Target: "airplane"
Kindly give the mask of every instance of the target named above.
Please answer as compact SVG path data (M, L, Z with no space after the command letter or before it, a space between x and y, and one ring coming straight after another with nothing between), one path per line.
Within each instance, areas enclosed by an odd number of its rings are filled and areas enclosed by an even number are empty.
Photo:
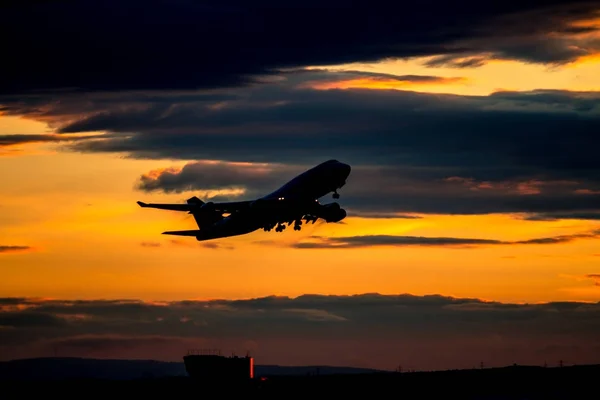
M336 202L321 204L318 199L332 192L334 199L339 199L340 194L336 191L344 186L352 168L347 164L331 159L312 168L297 176L273 192L255 200L228 202L204 202L195 196L187 200L185 204L165 204L137 202L140 207L187 212L193 216L198 226L199 230L168 231L161 234L195 237L197 241L203 241L247 234L262 228L266 232L275 228L276 232L283 232L286 227L294 223L294 230L301 231L302 221L314 223L320 218L328 223L335 223L344 219L347 215L346 211Z

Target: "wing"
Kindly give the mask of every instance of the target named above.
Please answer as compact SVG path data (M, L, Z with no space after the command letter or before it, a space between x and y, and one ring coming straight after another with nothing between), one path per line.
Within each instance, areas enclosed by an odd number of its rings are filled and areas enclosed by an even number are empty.
M144 207L161 209L177 211L190 211L197 206L193 204L169 204L149 203L145 203L137 200L137 203L140 207Z
M233 213L245 209L247 209L252 201L228 202L213 203L193 202L185 204L176 204L154 203L146 203L139 201L136 203L141 207L153 208L166 210L179 211L184 211L192 213L199 211L204 208L213 211L221 213Z
M196 237L196 241L204 241L209 240L229 237L233 236L237 236L239 234L232 234L227 232L217 231L217 232L210 230L206 231L202 230L184 230L180 231L168 231L161 233L165 235L185 236Z
M163 232L162 234L168 235L185 236L197 236L203 233L199 230L183 230L181 231L171 231Z

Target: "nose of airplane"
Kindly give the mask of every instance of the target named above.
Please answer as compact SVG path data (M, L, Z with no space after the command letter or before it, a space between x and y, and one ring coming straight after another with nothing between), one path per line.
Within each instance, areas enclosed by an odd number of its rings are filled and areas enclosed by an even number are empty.
M340 171L341 169L343 176L344 174L344 179L348 177L351 171L351 169L350 165L342 163L340 163Z

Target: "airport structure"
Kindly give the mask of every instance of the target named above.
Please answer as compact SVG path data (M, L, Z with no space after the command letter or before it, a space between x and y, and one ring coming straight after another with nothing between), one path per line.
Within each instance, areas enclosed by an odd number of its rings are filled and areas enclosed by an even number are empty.
M254 359L248 354L243 357L233 355L230 357L222 356L220 350L203 350L189 350L187 354L183 358L187 374L192 378L196 380L209 381L245 382L251 381L254 377Z

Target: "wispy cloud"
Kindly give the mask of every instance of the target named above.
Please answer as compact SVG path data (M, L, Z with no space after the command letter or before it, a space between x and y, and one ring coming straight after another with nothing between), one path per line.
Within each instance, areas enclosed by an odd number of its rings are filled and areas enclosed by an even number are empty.
M32 250L32 247L28 246L16 245L0 245L0 254L3 253L22 252Z
M421 246L467 248L478 246L505 245L545 245L567 243L579 239L597 239L600 235L600 231L594 231L586 233L537 238L514 241L506 241L490 239L443 237L377 235L334 237L311 236L308 241L291 244L291 247L303 249L328 249L355 248L381 246Z
M53 134L12 134L8 135L0 135L0 148L4 148L31 143L44 143L48 142L52 143L65 142L73 142L100 138L104 135L68 136Z
M584 278L591 279L594 283L594 285L599 286L600 286L600 274L588 274L584 276L586 277Z
M149 242L145 241L147 242L142 242L139 244L143 247L154 248L161 247L161 243L157 242Z
M227 243L212 241L205 241L199 242L191 238L185 239L170 239L169 242L171 245L176 246L192 248L196 248L200 247L213 250L234 250L235 246Z
M298 87L303 88L310 88L319 90L340 89L360 88L367 89L400 89L404 90L417 88L425 86L435 86L458 84L463 84L467 83L467 79L463 77L443 77L427 75L398 75L379 73L356 71L330 71L326 70L310 69L312 80L304 82Z

